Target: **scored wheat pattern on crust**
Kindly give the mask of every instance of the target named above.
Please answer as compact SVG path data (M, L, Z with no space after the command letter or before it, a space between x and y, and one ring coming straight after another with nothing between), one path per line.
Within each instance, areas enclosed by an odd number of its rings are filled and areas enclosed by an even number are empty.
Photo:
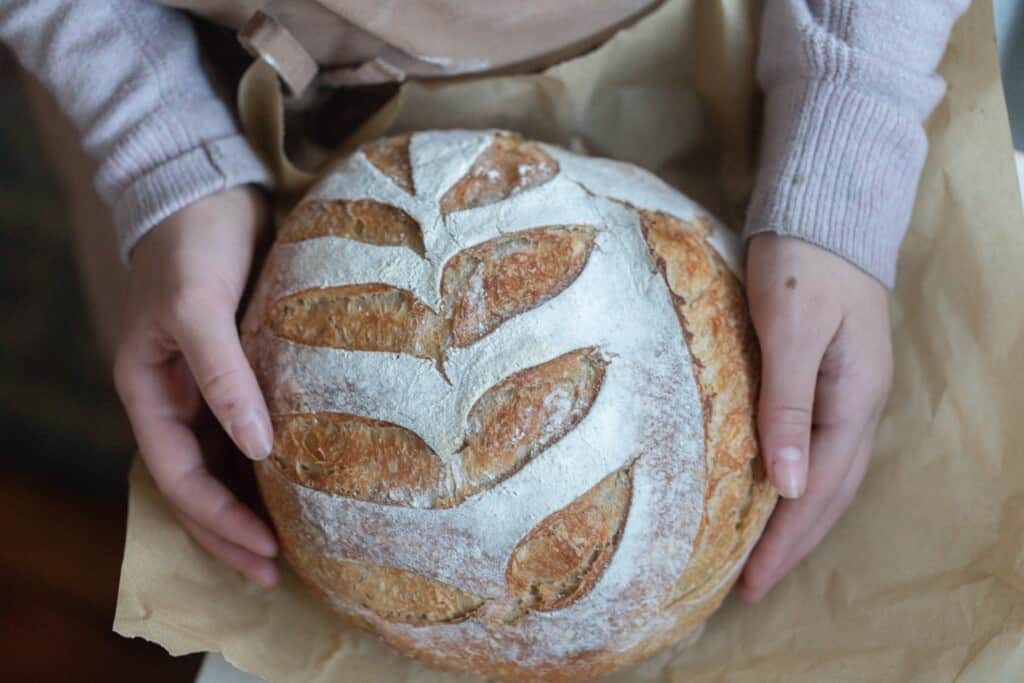
M452 200L474 169L498 146L493 133L451 132L412 135L383 166L378 153L357 154L335 168L299 208L370 200L410 218L421 230L422 253L414 247L407 228L369 238L365 227L345 235L330 227L319 236L277 243L244 326L247 347L277 420L323 419L347 439L369 439L372 449L397 449L397 467L392 485L363 494L308 485L326 472L322 462L289 470L273 459L259 469L264 495L275 502L285 553L415 575L436 588L440 603L466 606L442 626L389 617L393 610L331 588L337 573L306 577L336 603L398 646L456 668L478 669L488 662L494 675L553 666L545 681L599 669L605 653L642 652L689 625L682 611L664 608L685 570L698 532L707 539L703 493L712 461L704 462L703 398L677 316L678 300L650 259L639 212L620 200L639 194L641 206L694 220L694 208L661 188L644 193L649 177L625 177L547 146L535 146L544 156L541 182L508 190L475 188ZM437 324L369 326L369 347L342 329L331 344L319 344L288 327L277 305L324 291L342 295L344 311L404 310L399 317L441 320L439 350L431 347ZM382 476L364 462L341 462L335 453L331 465L355 468L347 481ZM319 300L310 319L339 314ZM494 426L525 424L519 437ZM371 421L382 434L370 436L361 420ZM536 274L533 284L510 273Z
M290 294L272 303L268 313L268 324L277 335L302 344L366 351L387 351L434 359L441 367L445 350L449 346L467 347L498 328L507 319L541 305L575 280L585 265L594 244L593 226L544 226L512 235L498 237L454 255L443 269L441 310L435 311L409 291L389 285L374 283L311 288ZM375 230L376 240L338 230L310 230L305 223L290 221L287 225L289 239L296 234L306 234L302 239L317 237L341 237L386 247L400 244L383 230ZM296 212L301 216L315 216L318 221L321 203L309 202ZM400 243L414 250L422 240L406 238ZM410 232L403 225L399 233L404 237Z
M581 349L512 375L487 390L469 411L463 445L455 458L445 462L414 432L398 425L344 413L304 413L274 415L275 442L270 462L289 480L311 490L379 504L429 508L444 508L459 504L472 495L514 474L534 457L571 430L582 420L598 395L607 362L593 349Z
M497 133L488 147L474 161L463 177L450 188L440 199L440 206L443 213L447 214L493 204L519 193L549 181L558 171L558 164L535 143L524 141L517 135L506 133Z

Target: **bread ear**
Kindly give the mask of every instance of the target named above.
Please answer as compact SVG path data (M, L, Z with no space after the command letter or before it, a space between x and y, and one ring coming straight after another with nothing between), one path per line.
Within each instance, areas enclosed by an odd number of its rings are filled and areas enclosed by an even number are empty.
M446 507L454 503L445 464L417 434L401 426L344 413L305 413L273 416L275 442L270 461L285 478L304 487L333 495L387 505L426 507Z
M278 232L278 241L282 243L296 242L321 237L340 237L380 246L404 246L423 257L424 249L422 232L418 223L402 209L367 199L353 200L314 200L301 203L289 215Z
M411 194L415 192L410 155L410 148L411 134L406 134L387 138L366 144L361 149L367 160L379 171L404 191Z
M476 401L468 415L468 428L465 443L458 455L461 474L460 497L465 498L514 474L528 462L574 428L584 418L599 393L608 362L595 349L580 349L563 355L540 365L520 371L490 388Z
M537 144L525 141L519 135L501 132L495 135L493 142L474 162L467 173L443 195L439 204L443 215L497 203L515 194L540 185L554 178L559 170L558 163Z
M521 231L498 237L455 254L445 266L442 279L442 293L445 312L450 321L451 343L457 347L469 346L493 331L506 320L541 305L565 289L580 275L594 247L596 229L591 226L550 226Z
M628 513L632 487L632 468L612 472L591 490L565 508L551 515L534 528L516 547L510 557L506 573L510 591L517 597L517 610L506 617L511 621L529 610L549 611L563 608L577 600L594 586L614 553Z
M300 344L350 350L401 353L440 362L443 354L443 343L446 335L444 321L410 292L383 283L339 286L301 291L282 298L272 304L267 315L268 326L278 336Z

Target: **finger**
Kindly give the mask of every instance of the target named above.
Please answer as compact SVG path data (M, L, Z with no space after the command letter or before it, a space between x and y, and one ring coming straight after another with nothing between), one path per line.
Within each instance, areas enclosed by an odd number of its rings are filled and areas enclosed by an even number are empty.
M839 487L819 517L800 539L787 555L785 562L778 567L771 578L777 581L783 577L800 561L817 546L850 505L865 475L870 462L873 443L873 434L864 438L851 465Z
M208 472L195 434L177 413L175 402L174 369L174 361L165 361L158 364L144 361L145 351L130 345L127 351L119 352L116 367L116 383L138 443L141 455L161 492L174 507L203 527L229 541L265 557L273 557L277 551L277 543L271 530L252 510L241 504L231 492Z
M862 324L844 320L822 359L816 391L814 425L836 425L847 423L863 432L869 429L872 435L880 417L889 389L891 377L891 352L887 333L871 334L855 333Z
M220 424L243 453L254 460L264 459L270 454L273 443L272 429L267 408L254 374L242 350L234 320L234 309L219 299L192 295L184 297L174 314L175 324L173 331L196 380L203 397Z
M812 455L810 464L808 493L798 499L781 501L775 510L763 535L749 558L738 588L740 597L749 601L758 601L815 546L808 541L811 530L820 529L821 533L814 542L819 540L845 507L848 500L839 508L833 507L840 493L847 493L843 485L854 464L864 451L870 452L869 442L859 434L851 435L840 427L816 429L812 442ZM836 515L830 519L825 518L832 511Z
M786 305L782 311L771 317L772 322L759 336L762 352L761 386L758 409L758 428L761 445L770 479L783 497L791 499L801 497L807 485L808 461L815 392L820 364L831 336L820 333L805 334L799 331L798 322L801 317L795 305Z
M179 520L199 546L211 555L262 586L268 588L273 587L279 579L280 573L276 564L271 560L256 554L242 547L224 539L214 534L186 517L179 515Z
M814 399L814 428L811 445L807 494L800 501L784 501L777 509L765 535L748 564L742 594L756 600L772 587L817 544L846 507L863 477L887 390L888 365L884 347L875 348L871 339L854 338L852 334L857 328L843 323L822 358Z

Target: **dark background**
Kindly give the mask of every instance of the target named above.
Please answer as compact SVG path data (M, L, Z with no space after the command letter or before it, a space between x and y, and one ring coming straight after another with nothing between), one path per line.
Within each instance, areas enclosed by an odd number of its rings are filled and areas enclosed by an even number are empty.
M16 65L7 53L0 51L0 468L0 680L7 682L191 682L199 666L199 657L173 658L156 645L119 637L111 631L124 536L128 467L133 451L132 435L122 414L89 321L67 224L67 209L34 130L31 111Z
M124 535L128 470L134 443L110 384L109 373L90 325L68 226L68 209L53 173L49 170L19 73L11 57L0 49L0 436L0 666L0 681L40 681L192 681L199 666L199 657L172 658L154 644L117 637L111 630ZM1007 91L1017 147L1024 147L1024 0L995 0Z

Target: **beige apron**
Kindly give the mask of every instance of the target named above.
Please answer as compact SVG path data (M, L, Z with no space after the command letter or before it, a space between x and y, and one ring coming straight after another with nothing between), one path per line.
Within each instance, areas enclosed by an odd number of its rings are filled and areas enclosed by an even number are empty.
M292 92L299 95L316 76L318 86L335 86L405 81L409 78L430 78L532 71L561 61L602 43L617 30L634 22L661 4L661 0L530 0L471 2L464 0L422 0L400 3L365 0L162 0L163 4L180 7L238 31L242 43L273 65Z
M306 90L335 91L334 95L289 100L289 108L313 110L319 105L337 140L346 137L362 117L351 112L377 105L394 93L394 88L371 93L366 87L415 80L490 75L501 72L534 70L589 50L660 5L662 0L525 0L514 2L460 2L456 0L425 0L403 4L399 13L388 3L348 0L169 0L163 4L181 7L238 31L247 49L272 67L293 96ZM70 203L71 225L91 316L105 359L111 359L126 292L127 271L116 255L112 216L91 185L97 165L82 152L73 128L46 92L27 78L37 126ZM331 150L295 136L289 153L313 169ZM303 188L307 175L275 169L279 179L292 179L294 187ZM316 111L307 111L291 126L315 128ZM351 125L336 126L338 110L346 111ZM271 91L265 81L260 84L264 97Z

